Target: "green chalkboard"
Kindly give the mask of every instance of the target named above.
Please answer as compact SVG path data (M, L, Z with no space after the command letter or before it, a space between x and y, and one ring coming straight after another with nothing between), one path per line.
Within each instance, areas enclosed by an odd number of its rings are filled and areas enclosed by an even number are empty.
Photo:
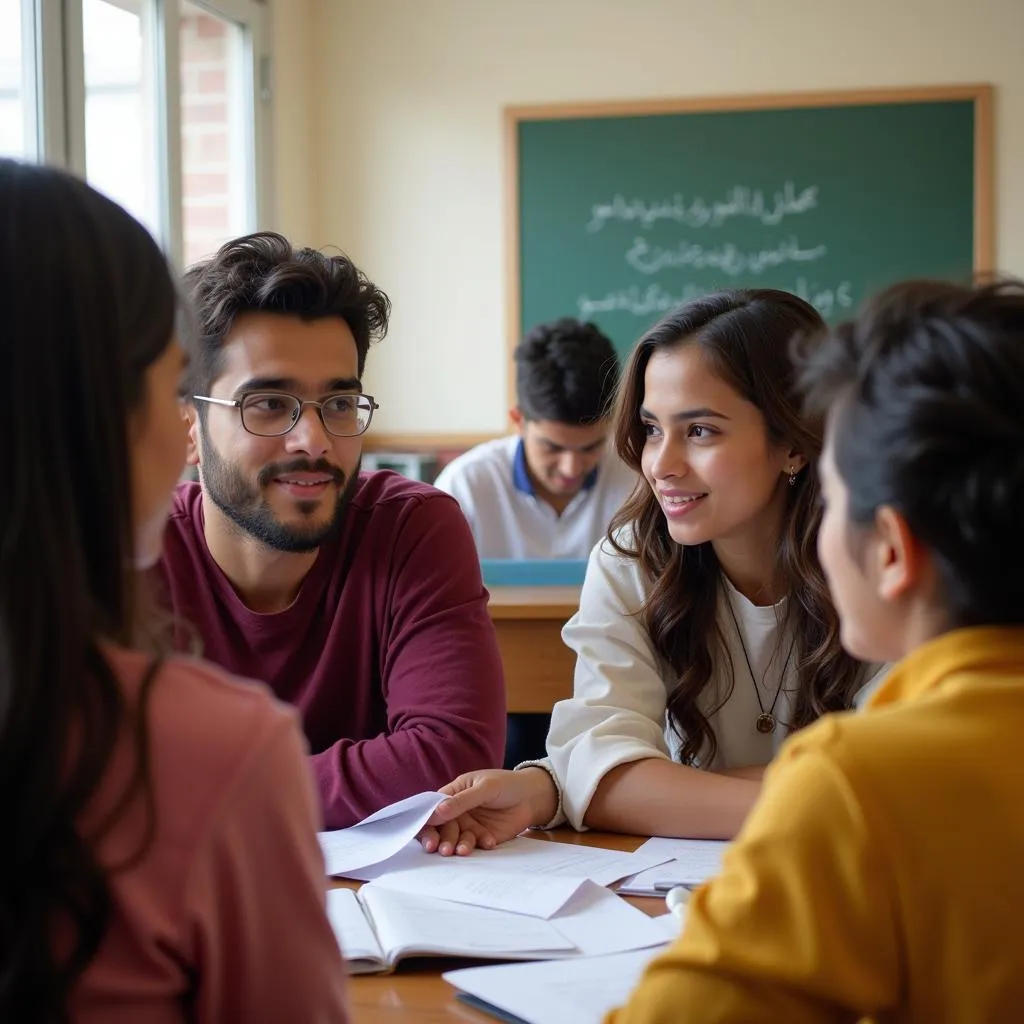
M510 344L535 323L566 315L595 321L626 352L646 327L679 302L720 287L755 286L783 288L803 295L831 321L850 315L867 294L898 279L919 275L967 279L973 271L987 269L991 258L989 87L845 94L603 107L509 109L506 122L509 151Z

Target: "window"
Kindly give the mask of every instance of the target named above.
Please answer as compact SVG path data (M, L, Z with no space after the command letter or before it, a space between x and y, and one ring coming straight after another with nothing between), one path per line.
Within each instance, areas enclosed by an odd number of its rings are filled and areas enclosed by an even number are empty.
M123 206L158 236L163 232L158 171L156 78L153 66L156 47L153 39L155 14L151 0L82 0L85 106L86 179Z
M227 238L260 228L268 216L269 154L266 145L270 103L267 10L263 0L0 0L0 154L39 158L74 171L127 208L152 231L179 265L209 254Z
M33 158L37 151L35 92L33 85L35 28L34 23L34 5L20 0L0 0L0 156L23 158Z
M188 1L182 0L180 21L182 196L184 259L186 265L213 253L225 240L254 229L255 219L251 160L245 159L252 150L252 128L247 110L251 107L251 90L246 73L246 39L243 27Z

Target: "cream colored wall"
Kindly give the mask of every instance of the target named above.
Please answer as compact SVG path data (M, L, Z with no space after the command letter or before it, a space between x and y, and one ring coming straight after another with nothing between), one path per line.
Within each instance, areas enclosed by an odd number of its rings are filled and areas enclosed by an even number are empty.
M301 242L314 236L317 217L316 195L319 178L320 132L315 120L320 115L314 84L317 77L310 58L314 50L314 16L312 0L271 0L270 12L274 59L272 136L273 158L271 169L274 198L272 222L268 226Z
M1024 0L361 0L310 0L307 53L296 33L277 53L279 89L292 73L320 98L308 130L300 122L306 111L280 104L279 129L307 138L314 170L283 154L279 159L278 194L291 205L281 218L310 242L339 244L387 291L395 302L391 334L371 355L366 386L381 402L377 433L498 433L506 424L506 371L502 135L502 107L507 104L984 82L996 86L997 259L1002 269L1024 275L1024 72Z

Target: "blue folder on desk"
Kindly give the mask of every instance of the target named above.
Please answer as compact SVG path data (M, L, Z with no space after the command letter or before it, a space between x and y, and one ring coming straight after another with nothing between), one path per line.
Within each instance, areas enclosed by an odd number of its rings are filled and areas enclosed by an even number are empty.
M583 582L586 566L586 560L526 560L482 559L481 566L485 586L579 586Z

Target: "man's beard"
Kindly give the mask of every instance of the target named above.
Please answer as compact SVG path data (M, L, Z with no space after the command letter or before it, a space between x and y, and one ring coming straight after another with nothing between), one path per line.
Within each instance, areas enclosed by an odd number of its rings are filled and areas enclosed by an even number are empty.
M316 549L340 532L346 509L358 484L359 462L347 483L343 471L323 460L296 459L287 463L277 463L264 467L258 475L255 487L247 480L237 466L223 458L208 441L204 446L201 476L204 491L225 516L241 530L274 550L293 553L308 552ZM325 524L285 525L277 519L263 494L263 489L278 477L297 472L329 473L340 490L332 515ZM312 516L319 506L318 502L299 501L297 507L301 515Z

